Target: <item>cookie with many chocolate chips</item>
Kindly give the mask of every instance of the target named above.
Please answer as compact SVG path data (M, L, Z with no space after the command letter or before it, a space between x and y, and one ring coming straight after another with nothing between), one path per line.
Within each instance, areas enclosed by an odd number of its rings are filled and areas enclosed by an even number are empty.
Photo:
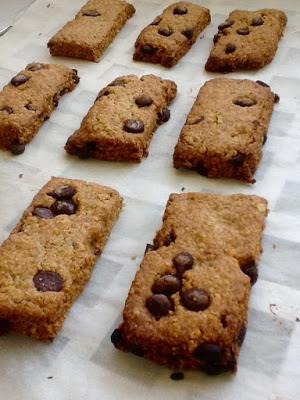
M65 146L66 151L70 154L79 156L81 158L92 158L116 161L131 161L140 162L142 158L147 156L150 142L157 126L168 121L170 117L170 111L167 107L175 97L177 91L176 84L169 80L165 80L153 75L146 75L139 78L134 75L128 75L116 79L100 91L94 104L82 122L81 126L68 140Z
M82 291L91 274L98 256L103 249L106 241L122 207L122 199L116 191L107 187L78 180L59 178L52 178L37 194L17 225L8 238L0 247L0 263L1 267L0 282L1 291L0 298L0 322L5 321L9 326L9 330L44 340L53 339L61 328L69 310L76 298Z
M162 14L158 17L143 30L138 37L135 44L135 51L132 59L139 61L144 61L154 63L159 63L166 67L171 67L177 63L189 50L200 34L210 22L210 13L208 9L186 1L180 1L169 6L164 10Z
M146 253L129 291L123 314L123 321L119 327L112 335L112 342L116 348L136 354L136 349L143 349L137 354L173 369L199 369L211 375L215 375L227 371L234 372L237 367L237 359L246 331L249 294L261 252L261 238L265 217L267 213L267 202L258 196L236 195L226 196L197 193L187 193L170 196L163 218L163 225L154 238L155 247ZM171 231L174 240L168 244L164 241Z

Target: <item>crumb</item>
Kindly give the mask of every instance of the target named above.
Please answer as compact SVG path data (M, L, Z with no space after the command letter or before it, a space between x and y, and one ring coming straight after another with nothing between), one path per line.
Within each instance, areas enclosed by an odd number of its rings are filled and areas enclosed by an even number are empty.
M49 2L46 7L49 8L51 4Z
M273 248L275 251L276 248L276 244L273 244Z
M53 379L53 376L48 376L47 379Z
M23 177L23 173L20 173L18 177L21 179Z
M132 258L130 259L134 260L138 257L135 255L130 257Z
M185 187L182 187L181 189L182 193L185 189Z
M270 310L273 315L277 316L277 314L273 311L273 307L277 307L277 305L275 304L270 304L269 307Z
M298 317L296 317L295 321L298 322L300 322L300 318Z
M173 372L170 376L171 379L176 381L181 380L185 379L184 378L184 373L182 372Z

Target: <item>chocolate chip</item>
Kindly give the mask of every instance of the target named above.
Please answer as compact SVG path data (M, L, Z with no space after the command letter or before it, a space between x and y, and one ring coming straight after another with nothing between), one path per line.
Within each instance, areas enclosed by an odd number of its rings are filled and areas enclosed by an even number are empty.
M173 13L175 15L183 15L187 14L187 8L184 6L178 6L174 8Z
M96 149L97 146L95 142L87 142L83 148L80 148L76 149L76 154L77 154L79 158L83 159L87 159L91 157L93 153Z
M76 191L74 187L67 185L62 185L64 186L57 187L53 192L49 193L49 195L59 200L68 200L72 198L75 195Z
M119 329L115 329L111 335L111 342L116 346L120 345L122 342L123 334L122 336L122 331Z
M181 33L187 38L190 39L192 39L193 35L194 32L192 28L189 28L185 30Z
M22 74L20 74L16 76L11 79L11 84L16 87L21 85L22 84L23 84L29 80L29 78Z
M167 108L162 108L158 113L158 117L157 122L158 124L162 124L166 122L170 119L170 114L171 114L169 109Z
M129 119L125 121L123 125L123 130L124 130L129 133L133 133L135 134L142 133L144 130L144 122L138 119Z
M253 18L251 24L253 26L259 26L264 24L264 21L262 17L261 16L257 16Z
M160 319L163 316L167 315L171 309L171 303L167 296L166 296L162 294L154 294L148 298L146 302L146 306L150 313L156 317L156 319Z
M51 291L58 292L62 290L63 288L64 283L62 277L57 272L47 271L40 271L34 276L33 281L35 286L38 291L44 292Z
M257 80L256 83L264 87L266 87L270 88L270 86L266 83L260 80Z
M143 94L135 98L135 102L139 107L143 107L150 106L153 102L152 98L149 95Z
M171 233L167 234L164 239L164 246L168 246L173 242L176 240L176 236L174 232L172 230Z
M237 167L242 166L242 165L244 162L246 158L246 155L241 153L239 153L237 154L230 159L229 162L235 167Z
M263 146L266 142L267 140L267 134L265 134L263 138Z
M150 25L159 25L159 24L161 21L161 17L157 16L159 17L156 17Z
M229 20L227 21L226 21L222 23L218 26L218 30L223 30L232 26L234 22L234 21Z
M241 267L242 272L249 276L251 285L254 285L258 278L258 272L257 267L255 263L255 261L252 261L246 264Z
M242 27L244 28L240 28L235 31L240 35L247 35L251 32L250 31L248 27Z
M56 215L64 214L69 215L75 214L76 210L76 206L74 202L69 200L57 200L56 202L51 205L51 211Z
M0 109L1 112L4 112L8 114L9 115L13 113L13 109L12 108L8 106L4 106L4 107Z
M54 218L54 215L50 208L39 206L38 206L34 208L32 212L33 215L43 219L50 219Z
M236 341L239 346L243 346L242 345L244 341L247 329L248 328L244 325L243 325L240 330L236 338Z
M223 351L221 346L216 344L208 343L204 343L200 345L199 345L194 354L198 358L203 361L210 363L220 363L222 359Z
M193 120L188 122L187 125L195 125L202 122L204 119L204 118L205 117L201 116L197 118L196 118Z
M156 294L163 294L167 296L169 296L175 293L180 290L181 286L181 281L176 276L170 275L164 275L155 281L152 287L152 292Z
M257 103L255 99L251 99L246 97L244 98L239 98L233 101L233 104L237 105L241 107L250 107L256 105Z
M10 329L10 322L8 320L2 319L0 321L0 335L3 335L8 333Z
M183 380L184 378L184 373L182 372L173 372L170 376L171 379L176 381Z
M186 252L180 252L172 260L177 272L179 275L180 276L187 270L191 269L193 266L195 261L193 256L190 253Z
M101 14L96 10L88 10L83 12L83 16L94 17L100 16Z
M32 105L32 103L28 102L30 103L25 104L25 106L24 106L27 110L31 111L35 111L35 110Z
M149 252L154 250L155 248L155 246L151 244L149 244L147 243L144 254L148 253Z
M156 53L157 49L150 45L143 45L141 48L141 49L143 53L148 55L152 55Z
M110 93L108 89L109 88L104 87L106 88L104 88L101 90L100 91L97 96L95 101L96 101L105 96L108 96Z
M17 141L15 141L11 143L10 148L11 153L15 155L19 155L23 153L24 153L25 149L25 145L24 143L20 143Z
M205 290L196 288L192 288L185 291L181 292L180 296L181 298L181 302L188 310L195 311L200 311L204 310L209 307L210 301L210 296Z
M225 48L225 53L228 54L233 53L236 49L236 45L232 43L228 43Z
M208 176L208 169L204 166L202 162L198 162L198 163L195 169L196 169L197 173L203 176Z
M36 71L40 70L44 68L44 65L40 63L32 63L27 65L26 70L32 71Z
M274 97L274 103L278 103L280 100L280 98L278 94L275 94Z
M219 39L220 39L222 35L218 33L219 34L215 34L213 38L213 43L217 43Z
M171 28L167 27L162 27L158 29L158 32L160 35L168 37L169 36L173 33L173 30Z

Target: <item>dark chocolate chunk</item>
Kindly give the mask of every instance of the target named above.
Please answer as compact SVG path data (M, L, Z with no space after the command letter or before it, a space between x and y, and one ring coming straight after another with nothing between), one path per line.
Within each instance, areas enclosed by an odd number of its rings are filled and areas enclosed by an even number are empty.
M256 282L258 278L258 272L257 267L255 261L252 261L242 266L241 269L245 274L249 276L251 284L252 285L254 285Z
M155 249L155 246L151 244L149 244L147 243L144 254L145 254Z
M160 35L168 37L169 36L173 33L173 30L171 28L167 27L162 27L158 29L158 32Z
M11 143L10 148L11 153L15 155L19 155L23 153L24 153L25 149L25 143L20 143L16 140Z
M180 276L187 270L191 269L194 264L194 258L190 253L186 252L180 252L172 260L178 274Z
M184 373L182 372L173 372L170 376L171 379L176 381L181 380L185 379L184 378Z
M27 65L26 70L33 71L33 72L36 71L40 70L44 68L44 65L40 63L31 63Z
M135 134L142 133L144 130L144 122L139 119L129 119L124 122L123 128L126 132Z
M280 100L280 98L278 94L275 94L274 97L274 103L278 103Z
M163 316L167 315L171 309L171 303L167 296L166 296L162 294L154 294L148 298L146 302L146 306L150 313L156 317L156 319L160 319Z
M223 30L230 27L234 24L234 21L229 20L227 21L226 21L222 23L218 26L218 30Z
M241 107L249 107L253 106L257 104L257 101L254 99L249 98L245 97L236 99L232 103Z
M144 54L151 55L155 54L155 53L157 50L157 48L152 47L154 46L148 45L143 45L141 48L141 49Z
M242 165L244 162L246 158L246 155L241 153L237 153L236 155L232 157L229 161L234 167L237 167L242 166Z
M208 169L204 166L202 162L198 162L198 163L195 169L196 169L197 173L203 176L207 177L208 175Z
M13 109L12 108L8 106L5 106L1 108L0 111L3 112L7 113L9 115L13 113Z
M157 16L159 17L156 17L150 25L159 25L160 21L161 21L161 17Z
M53 192L49 193L49 195L59 200L66 200L70 199L74 196L76 192L75 188L69 185L64 185L56 188Z
M22 84L23 84L29 80L29 78L22 74L19 74L17 75L11 79L11 84L16 87L21 85Z
M54 218L54 215L50 208L39 206L38 206L33 209L32 214L40 218L45 219L50 219Z
M192 28L189 28L185 30L181 33L187 38L190 39L192 39L193 35L193 33L194 33Z
M179 6L181 5L177 6L176 6L173 11L173 14L176 15L183 15L187 14L187 8L184 6Z
M140 107L144 107L149 106L153 103L153 99L148 95L147 94L143 94L135 98L135 103Z
M233 53L236 49L236 45L232 43L228 43L225 48L225 53L228 54Z
M122 343L122 331L119 329L115 329L111 335L111 341L116 347Z
M56 215L64 214L69 215L75 214L76 210L76 206L74 202L70 200L58 200L56 201L51 206L51 211Z
M169 296L175 293L180 290L181 286L181 282L180 279L175 276L171 275L164 275L155 281L152 287L152 292L156 294L163 294L167 296Z
M83 16L93 17L97 17L101 15L97 10L88 10L83 12Z
M216 344L208 343L204 343L200 345L199 345L195 352L195 356L201 360L210 363L219 363L222 361L223 351L221 346Z
M267 88L271 87L266 83L260 80L258 80L255 82L264 87L269 87Z
M158 124L162 124L166 122L170 119L170 110L167 108L162 108L158 113L158 117L157 122Z
M235 31L240 35L247 35L251 32L250 31L248 27L242 27L244 28L240 28Z
M180 296L181 298L181 302L188 310L195 311L202 311L209 307L210 301L210 296L205 290L197 288L192 288L181 292Z
M34 276L33 281L35 286L38 291L45 292L49 291L58 292L62 290L64 285L63 279L59 273L50 271L40 271Z
M251 22L251 25L254 26L259 26L264 24L264 21L262 17L261 16L257 16L253 18Z
M236 338L236 341L239 346L242 346L243 343L246 335L247 327L244 325L243 324Z

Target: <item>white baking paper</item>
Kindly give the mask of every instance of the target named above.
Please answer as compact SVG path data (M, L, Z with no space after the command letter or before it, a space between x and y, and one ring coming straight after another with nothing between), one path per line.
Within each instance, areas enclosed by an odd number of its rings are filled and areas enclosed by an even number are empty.
M63 97L58 107L22 155L15 157L4 151L0 151L0 241L5 240L36 192L53 175L83 179L109 185L117 189L124 197L126 205L97 264L90 282L71 310L62 330L53 343L42 343L29 338L13 335L0 337L0 400L158 400L299 400L300 393L300 222L300 2L296 0L274 1L205 0L198 2L211 9L212 23L186 56L173 69L132 61L134 42L140 30L165 8L170 1L133 0L137 11L107 50L99 63L63 58L50 58L46 45L48 40L83 4L83 0L38 0L31 6L14 27L0 39L0 83L1 87L28 63L34 61L62 63L78 70L82 81L75 91ZM146 243L151 241L160 225L165 204L170 192L205 191L224 194L239 193L256 194L268 198L270 211L263 240L264 251L260 263L260 277L251 294L248 332L240 355L238 374L208 377L198 372L187 372L183 381L176 382L169 379L170 371L138 357L115 350L110 342L110 335L121 319L122 308L132 280L142 258ZM281 101L275 108L263 157L256 175L257 183L253 186L226 179L215 180L202 177L191 171L177 171L172 166L172 155L179 133L200 86L207 80L218 75L205 73L204 67L218 24L223 21L232 9L257 9L264 7L280 8L286 11L289 20L285 35L281 42L274 61L268 66L256 72L232 73L229 77L259 79L265 81L280 95ZM140 164L83 160L67 155L62 148L70 134L79 127L81 120L92 104L97 92L115 77L130 73L141 74L154 73L176 81L178 85L178 95L171 108L171 120L157 130L151 144L148 158Z

